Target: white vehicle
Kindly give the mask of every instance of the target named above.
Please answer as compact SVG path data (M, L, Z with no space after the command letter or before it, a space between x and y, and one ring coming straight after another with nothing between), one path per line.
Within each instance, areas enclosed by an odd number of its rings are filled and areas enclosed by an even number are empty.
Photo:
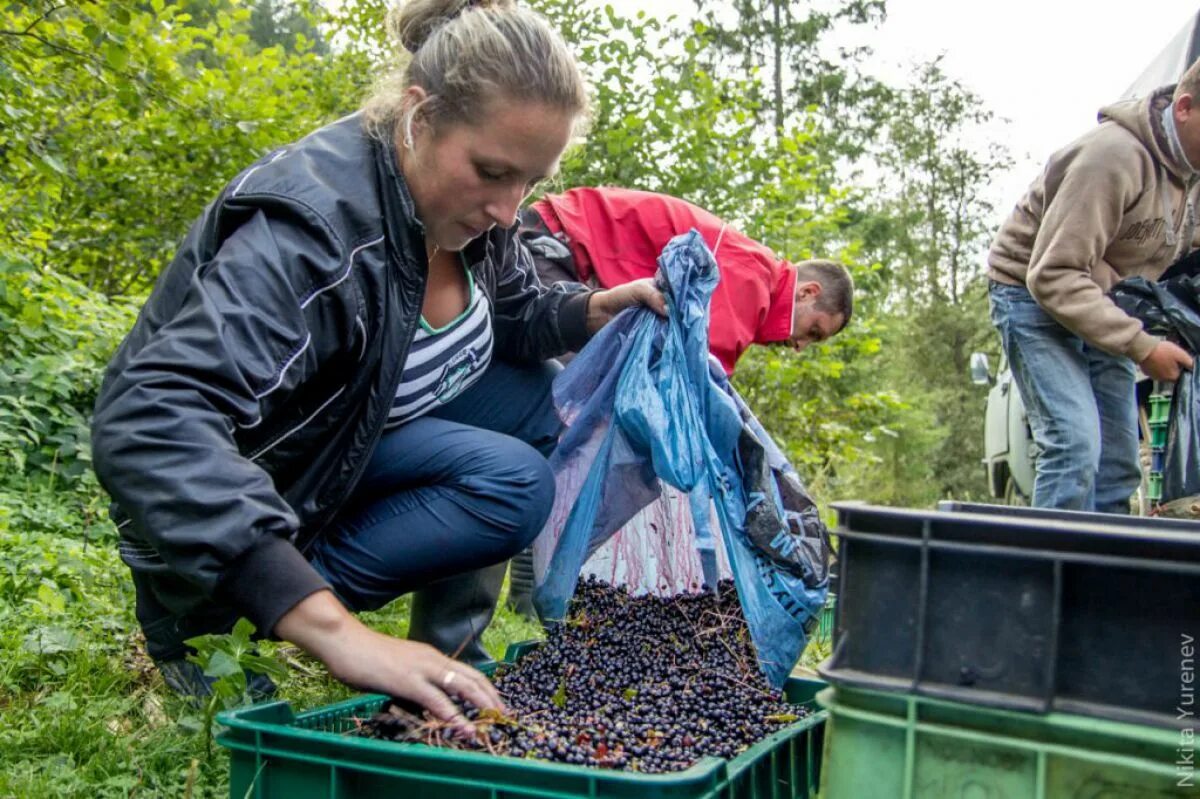
M1022 400L1003 355L994 381L990 374L987 356L982 353L973 353L971 357L971 380L978 385L991 385L987 399L984 436L984 463L989 494L1009 505L1027 505L1032 493L1035 473L1034 466L1036 452L1031 431Z

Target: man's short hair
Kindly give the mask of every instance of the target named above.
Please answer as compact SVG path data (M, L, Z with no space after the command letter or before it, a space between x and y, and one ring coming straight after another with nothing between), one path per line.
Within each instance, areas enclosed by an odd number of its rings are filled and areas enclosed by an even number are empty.
M797 282L815 281L821 285L822 290L816 302L816 308L822 312L841 315L843 321L836 332L843 330L851 319L853 308L853 281L848 271L842 264L827 259L813 259L796 263Z
M1172 98L1172 102L1178 100L1184 94L1188 94L1195 98L1200 99L1200 59L1196 59L1198 60L1191 64L1181 77L1175 87Z

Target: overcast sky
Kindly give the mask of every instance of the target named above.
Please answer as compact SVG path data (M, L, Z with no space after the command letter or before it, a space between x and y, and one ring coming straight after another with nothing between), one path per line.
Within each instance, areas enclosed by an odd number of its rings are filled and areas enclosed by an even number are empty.
M1095 124L1097 108L1118 98L1200 7L1200 0L1139 0L1135 2L1101 2L1090 0L888 0L888 20L878 28L860 35L876 52L868 67L894 84L908 75L908 64L945 53L944 70L981 96L996 114L1009 122L992 134L1008 145L1016 162L1012 170L995 183L989 192L1002 217L1017 199L1049 154ZM692 14L692 0L610 0L625 15L650 7L660 13Z

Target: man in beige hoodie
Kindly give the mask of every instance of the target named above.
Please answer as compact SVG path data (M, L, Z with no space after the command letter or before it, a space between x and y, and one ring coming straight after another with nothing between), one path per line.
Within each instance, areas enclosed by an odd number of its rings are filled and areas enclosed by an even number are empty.
M1191 251L1197 231L1193 192L1200 165L1200 60L1189 68L1176 87L1165 87L1144 98L1118 103L1100 110L1099 126L1055 153L997 233L988 254L991 312L1028 414L1038 450L1033 506L1106 512L1129 512L1129 499L1139 482L1134 364L1155 380L1173 381L1194 364L1191 356L1177 345L1148 335L1139 321L1123 313L1105 293L1118 281L1137 275L1156 280L1172 262Z

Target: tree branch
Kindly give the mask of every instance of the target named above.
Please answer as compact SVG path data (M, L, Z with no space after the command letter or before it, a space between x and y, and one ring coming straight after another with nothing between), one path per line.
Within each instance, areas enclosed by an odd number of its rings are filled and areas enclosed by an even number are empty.
M22 33L29 33L34 28L46 20L56 12L66 7L66 3L50 7L47 11L28 25Z
M58 53L69 55L98 67L102 70L139 84L145 88L148 93L178 108L189 110L199 113L207 113L210 117L228 122L233 121L232 118L212 108L206 107L202 109L193 108L181 102L176 98L160 89L137 73L114 68L103 59L97 56L66 45L56 43L37 33L6 30L0 29L0 35L33 39L49 49Z

